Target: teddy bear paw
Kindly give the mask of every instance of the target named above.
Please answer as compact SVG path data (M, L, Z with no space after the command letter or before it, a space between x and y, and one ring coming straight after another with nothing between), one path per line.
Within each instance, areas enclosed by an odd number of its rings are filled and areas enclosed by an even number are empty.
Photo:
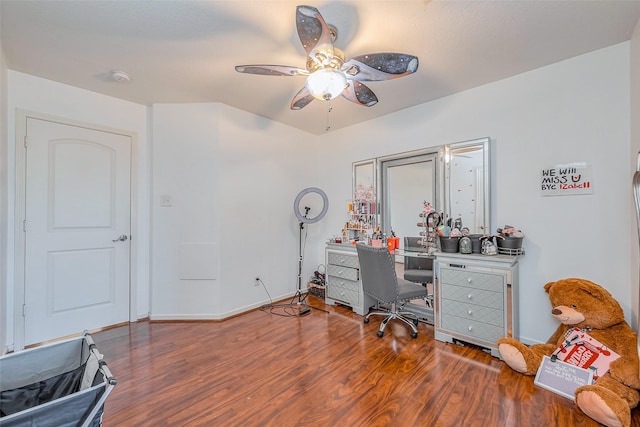
M624 410L616 411L606 402L617 402L621 398L605 388L594 385L580 387L576 392L575 401L580 410L596 421L608 427L626 427L630 426L630 410Z
M527 364L524 356L518 348L508 343L503 342L498 344L498 349L501 357L506 364L514 370L520 373L526 374L528 370Z

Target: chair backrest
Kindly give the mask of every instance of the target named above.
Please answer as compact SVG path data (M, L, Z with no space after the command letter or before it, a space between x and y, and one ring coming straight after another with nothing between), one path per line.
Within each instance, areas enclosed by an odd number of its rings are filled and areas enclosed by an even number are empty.
M405 270L413 269L424 270L433 270L433 259L428 257L423 258L404 256L404 262ZM404 251L413 251L422 252L426 249L418 242L423 238L419 237L404 237Z
M425 249L420 242L422 239L422 237L404 237L404 250L409 251L424 251Z
M376 248L359 242L356 246L360 268L360 274L364 292L375 298L379 301L388 303L395 302L398 296L398 282L395 269L395 261L386 247Z

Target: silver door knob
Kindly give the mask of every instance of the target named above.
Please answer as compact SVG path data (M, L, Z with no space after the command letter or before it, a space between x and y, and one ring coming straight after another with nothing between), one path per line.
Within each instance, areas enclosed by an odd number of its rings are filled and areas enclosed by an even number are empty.
M111 241L113 242L124 241L128 240L128 236L125 234L124 234L115 239Z

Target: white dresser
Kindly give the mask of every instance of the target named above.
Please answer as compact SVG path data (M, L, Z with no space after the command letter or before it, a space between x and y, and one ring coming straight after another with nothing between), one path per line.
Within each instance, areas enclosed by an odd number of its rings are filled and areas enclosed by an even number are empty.
M436 290L435 339L447 342L472 343L486 349L495 357L499 357L496 341L501 337L510 336L519 339L518 320L518 269L517 256L500 255L488 256L475 254L437 253L434 265L436 281Z
M327 276L325 299L325 303L332 305L337 303L351 307L353 311L360 315L365 315L369 312L369 308L376 304L375 300L363 292L360 276L358 257L355 246L348 244L338 244L328 243L325 252L326 278Z

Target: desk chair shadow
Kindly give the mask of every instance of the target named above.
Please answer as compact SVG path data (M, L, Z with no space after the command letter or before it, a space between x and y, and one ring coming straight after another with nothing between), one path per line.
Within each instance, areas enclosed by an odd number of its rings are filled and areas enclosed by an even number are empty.
M387 324L394 319L400 320L411 328L411 337L416 338L418 333L417 329L418 319L414 314L403 310L406 302L412 299L423 298L427 297L427 289L422 285L398 278L396 274L394 257L389 252L387 248L375 248L361 243L356 245L360 267L361 280L364 292L371 296L380 302L391 306L390 311L374 311L367 314L364 319L364 323L368 323L371 316L380 315L384 317L376 336L382 337Z
M420 283L425 286L433 282L433 257L404 256L404 279L413 282ZM425 248L421 244L422 237L404 237L404 250L407 252L425 252ZM427 307L433 308L433 302L434 298L433 293L430 293L425 300Z

